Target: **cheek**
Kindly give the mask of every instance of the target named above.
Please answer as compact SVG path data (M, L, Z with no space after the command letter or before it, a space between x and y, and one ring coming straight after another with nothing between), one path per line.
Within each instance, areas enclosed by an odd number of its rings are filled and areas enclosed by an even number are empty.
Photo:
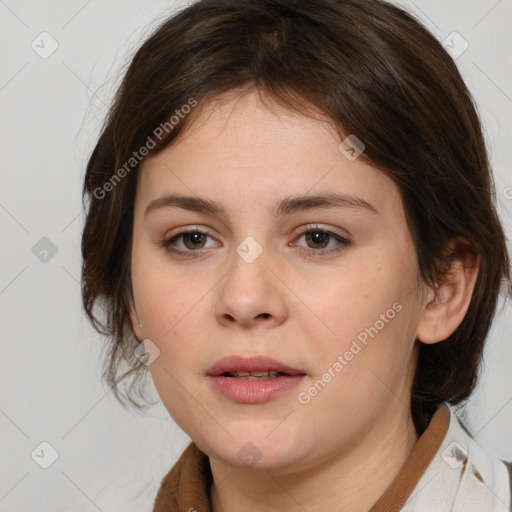
M158 286L143 289L139 295L142 299L141 314L144 324L144 336L150 339L158 345L163 354L175 360L183 359L197 347L198 351L201 338L204 338L205 327L201 319L211 313L208 301L204 299L204 291L197 287L191 286L182 288L173 283L173 286L164 286L165 282L161 281Z
M205 332L209 331L203 320L208 313L208 301L204 300L204 291L193 286L178 287L174 281L173 286L166 286L167 280L160 279L154 286L143 287L141 294L144 313L144 336L150 339L159 348L160 354L149 367L152 379L162 402L178 425L185 430L190 428L190 415L200 420L204 413L197 404L204 402L199 399L201 391L197 384L203 379L201 362L205 349Z
M194 314L195 307L200 305L204 292L200 278L194 279L189 272L180 272L178 268L169 265L163 249L141 249L132 252L132 280L137 310L144 325L144 335L150 339L163 340L170 337L175 327L180 326L187 321L187 317Z
M337 379L337 386L356 388L368 394L377 380L376 374L387 384L402 378L409 367L414 346L415 326L419 320L419 311L415 293L417 270L412 247L397 247L381 248L379 254L344 269L336 280L331 280L323 295L318 294L315 307L320 311L326 334L321 341L322 351L318 351L318 372L322 374L330 370L343 378Z
M309 294L310 303L314 306L330 335L327 339L331 339L334 346L342 340L347 341L358 338L364 342L365 337L364 333L370 330L374 332L373 326L380 332L388 331L390 325L398 317L396 309L401 309L404 293L402 289L403 277L396 277L392 271L382 265L367 265L358 269L348 268L335 279L330 280L331 284L320 293Z

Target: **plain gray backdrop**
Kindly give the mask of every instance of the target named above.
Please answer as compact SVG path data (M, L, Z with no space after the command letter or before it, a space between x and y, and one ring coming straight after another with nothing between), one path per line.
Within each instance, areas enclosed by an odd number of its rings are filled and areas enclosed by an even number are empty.
M162 405L154 406L146 417L122 410L99 379L101 337L87 324L80 307L80 239L83 222L81 191L84 169L125 63L153 28L187 2L126 0L47 0L0 0L1 65L0 70L0 177L0 303L2 346L0 375L0 511L19 512L100 511L105 512L150 510L160 481L190 441L174 423ZM399 3L415 13L439 39L449 46L479 108L492 160L500 212L508 236L511 230L512 194L512 0L404 0ZM490 452L512 461L511 427L512 423L512 316L509 301L502 301L503 312L498 315L487 345L480 384L462 415L479 443ZM151 382L147 388L157 397Z

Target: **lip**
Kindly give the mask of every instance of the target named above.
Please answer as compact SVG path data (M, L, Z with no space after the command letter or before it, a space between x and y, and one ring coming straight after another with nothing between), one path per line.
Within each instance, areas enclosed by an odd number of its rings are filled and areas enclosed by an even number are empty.
M244 357L235 355L222 358L215 363L207 372L207 375L215 377L221 376L224 372L229 372L244 371L248 372L265 371L276 371L280 373L285 373L292 376L299 375L305 375L305 372L291 367L274 359L264 356L260 356Z
M254 381L238 380L222 376L208 376L211 385L214 389L225 397L235 402L250 404L262 403L268 401L281 394L293 388L302 382L306 375L302 374L293 375L278 377L271 379Z
M251 404L265 402L297 386L307 376L303 371L291 367L273 359L265 356L244 357L238 356L231 356L220 359L207 373L207 377L215 390L227 398L235 402ZM234 379L224 376L223 373L238 371L252 372L261 371L273 371L288 374L274 378L262 380L246 380Z

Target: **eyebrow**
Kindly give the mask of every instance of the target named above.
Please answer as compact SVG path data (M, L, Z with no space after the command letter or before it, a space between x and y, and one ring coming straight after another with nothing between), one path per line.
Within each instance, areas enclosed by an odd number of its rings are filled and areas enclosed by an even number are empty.
M271 210L271 214L276 217L282 217L291 213L318 208L331 208L336 207L353 208L370 211L378 214L378 210L371 204L362 198L346 194L332 193L327 194L313 195L290 196L277 202ZM156 199L150 202L145 211L144 217L159 209L175 207L197 212L212 214L222 217L226 217L226 212L221 203L210 199L191 196L172 195L170 194Z

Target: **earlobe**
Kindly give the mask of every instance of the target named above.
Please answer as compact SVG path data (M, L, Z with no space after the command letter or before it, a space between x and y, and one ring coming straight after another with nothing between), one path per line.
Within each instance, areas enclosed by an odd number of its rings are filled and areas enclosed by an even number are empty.
M453 239L449 245L449 268L440 278L439 282L435 289L430 289L417 331L416 338L423 343L432 344L447 339L458 327L462 322L469 308L479 270L480 258L471 248L467 241L460 239Z
M143 329L142 323L136 310L135 303L134 305L133 297L130 297L129 302L129 318L131 327L134 334L138 341L141 342L143 339L142 329Z

